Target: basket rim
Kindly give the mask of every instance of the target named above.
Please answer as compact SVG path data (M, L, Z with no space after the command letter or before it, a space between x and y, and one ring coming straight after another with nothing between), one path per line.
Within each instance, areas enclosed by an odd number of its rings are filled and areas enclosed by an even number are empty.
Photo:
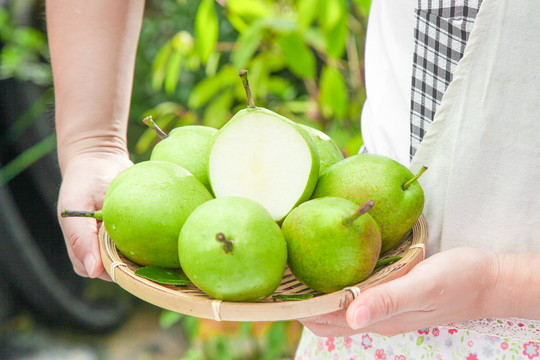
M425 258L425 249L427 238L427 222L422 214L409 234L402 242L406 248L401 259L381 269L362 282L335 292L325 294L317 293L299 282L287 269L279 289L283 287L300 289L295 291L315 294L312 298L300 301L288 300L253 302L228 302L214 299L193 287L189 289L178 287L163 285L141 277L134 273L135 269L142 267L129 261L119 252L103 226L100 227L98 235L101 256L104 268L113 281L129 293L147 302L164 309L192 316L220 321L281 321L292 320L321 315L347 308L348 304L362 291L366 289L394 279L404 275L413 267Z

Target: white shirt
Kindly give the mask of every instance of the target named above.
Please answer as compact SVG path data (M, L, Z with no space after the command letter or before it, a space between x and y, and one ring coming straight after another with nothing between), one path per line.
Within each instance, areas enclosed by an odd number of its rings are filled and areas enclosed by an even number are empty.
M409 165L411 80L414 48L414 10L417 2L413 0L379 0L372 3L369 19L369 25L366 38L365 57L365 70L367 98L363 108L361 128L364 144L368 152L384 155L394 159L405 165Z

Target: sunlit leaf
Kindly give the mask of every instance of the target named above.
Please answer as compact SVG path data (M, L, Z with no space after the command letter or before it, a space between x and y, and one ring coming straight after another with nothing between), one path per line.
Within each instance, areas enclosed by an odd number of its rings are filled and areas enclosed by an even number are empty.
M333 0L329 1L319 1L318 11L319 17L318 16L319 23L321 27L324 31L328 31L334 28L343 16L344 17L347 13L347 5L345 0Z
M163 45L157 54L154 60L152 70L152 86L154 90L158 91L163 85L167 68L168 59L172 51L172 44L169 40L165 45Z
M304 29L310 26L316 18L319 10L319 0L298 0L296 6L297 8L298 24L301 29Z
M266 17L272 14L273 8L271 2L266 1L262 0L227 0L227 8L230 12L238 15L245 18L259 18Z
M237 40L237 48L232 55L233 59L233 64L236 70L243 68L252 57L256 51L263 38L265 28L265 24L263 20L258 20L253 23Z
M332 29L328 30L325 34L326 51L329 56L337 59L343 56L346 48L346 44L349 31L347 25L346 18L344 15L340 20Z
M237 74L230 66L224 67L215 76L202 79L201 81L197 83L190 94L188 101L188 107L191 109L197 109L203 106L226 86L235 82L239 81Z
M311 79L315 77L316 64L316 60L314 55L310 48L306 45L301 35L297 32L294 32L287 35L283 35L279 38L278 43L284 56L290 70L298 77L306 79Z
M320 85L319 105L324 116L328 118L336 117L336 118L341 119L345 117L347 111L348 95L347 87L342 75L337 69L329 66L325 66L321 74Z
M214 50L218 39L219 25L216 11L214 5L214 0L202 0L198 9L195 20L195 28L196 48L202 62L206 63L210 55Z
M231 116L231 110L234 100L234 92L230 89L225 89L216 99L209 104L205 110L203 120L203 124L211 127L220 128L228 121Z
M173 93L176 89L179 79L183 62L184 56L183 52L178 48L174 48L169 58L166 69L164 83L164 88L167 93Z

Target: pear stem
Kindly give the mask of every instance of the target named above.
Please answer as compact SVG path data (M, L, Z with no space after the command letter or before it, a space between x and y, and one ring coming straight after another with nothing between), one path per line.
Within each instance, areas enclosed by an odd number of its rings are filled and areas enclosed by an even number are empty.
M216 239L217 241L222 243L222 246L225 253L230 253L232 254L234 250L232 240L227 239L223 233L219 233L216 235Z
M61 216L64 217L87 217L94 218L98 220L102 220L102 212L101 210L95 211L88 211L68 210L64 209L63 211L62 209Z
M344 217L343 223L346 227L350 225L357 219L364 214L371 210L375 204L374 200L368 200L357 209L351 214L345 218Z
M404 189L402 190L407 190L412 184L413 183L428 169L426 166L423 166L417 174L411 179L404 184L402 188Z
M239 73L239 75L242 81L245 91L249 108L256 108L250 88L248 78L248 70L244 69L242 69Z
M153 121L152 116L147 116L147 117L143 119L143 123L145 124L154 130L161 139L164 139L168 137L168 134L167 134Z

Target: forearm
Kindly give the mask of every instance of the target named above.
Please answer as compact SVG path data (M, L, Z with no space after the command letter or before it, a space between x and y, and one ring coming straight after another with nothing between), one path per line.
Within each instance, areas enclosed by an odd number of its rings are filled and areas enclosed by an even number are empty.
M540 253L536 252L529 253L509 254L497 254L498 260L498 268L495 272L493 279L494 283L491 289L487 292L489 299L487 299L487 310L489 317L513 317L540 320Z
M89 152L97 151L120 153L127 153L126 137L136 51L144 7L144 0L46 0L49 43L54 80L58 151L60 166L63 172L71 159Z

